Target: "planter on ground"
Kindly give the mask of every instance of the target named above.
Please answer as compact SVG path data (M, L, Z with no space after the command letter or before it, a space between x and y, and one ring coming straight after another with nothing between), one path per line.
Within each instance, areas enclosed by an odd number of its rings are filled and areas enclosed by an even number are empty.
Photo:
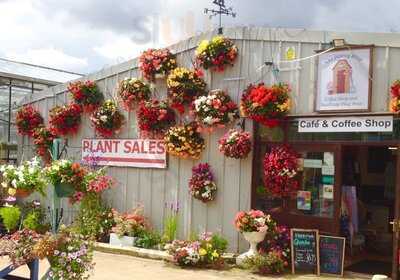
M110 236L110 245L117 246L134 246L134 244L136 237L124 236L120 237L116 234L115 233L111 233Z

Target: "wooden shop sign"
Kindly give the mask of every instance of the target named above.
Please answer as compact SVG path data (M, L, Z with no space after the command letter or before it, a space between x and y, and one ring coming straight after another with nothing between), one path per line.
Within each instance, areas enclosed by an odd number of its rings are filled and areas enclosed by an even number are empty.
M163 140L153 139L82 139L82 160L89 163L104 166L137 167L142 168L167 168L167 160L166 151Z

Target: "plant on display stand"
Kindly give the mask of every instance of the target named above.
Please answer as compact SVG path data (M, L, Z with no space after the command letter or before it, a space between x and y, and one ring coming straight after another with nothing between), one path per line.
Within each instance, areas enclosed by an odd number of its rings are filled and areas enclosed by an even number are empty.
M199 129L203 130L207 130L211 132L215 128L222 128L230 124L234 121L239 118L239 114L238 107L224 91L220 90L211 90L207 96L201 96L194 100L192 108L192 113L199 124Z
M183 158L199 159L203 150L205 149L205 143L204 139L201 135L197 130L198 127L196 123L193 122L189 124L179 125L170 128L167 132L164 139L166 149L168 153L178 157Z
M49 129L44 126L39 126L38 128L34 129L33 136L33 142L35 146L36 152L42 159L42 161L46 164L50 162L51 160L51 149L53 142L53 140L57 137Z
M34 129L43 124L44 120L39 111L34 108L33 106L29 105L24 105L17 111L16 118L16 123L17 129L19 134L22 135L32 136L34 131Z
M181 240L174 240L171 244L165 245L168 252L173 258L174 263L180 266L208 267L213 268L223 268L224 262L222 256L226 251L228 243L221 235L206 232L199 235L196 239L191 241Z
M201 163L196 166L192 168L192 176L189 182L189 186L190 194L195 198L205 203L214 200L217 192L217 187L214 181L213 175L210 169L210 165L207 163Z
M289 198L297 191L299 187L299 183L295 177L297 173L298 169L298 154L288 146L277 146L272 148L270 152L265 154L263 163L264 173L264 183L266 190L272 197L285 198Z
M114 135L119 133L124 123L124 117L117 107L114 101L110 100L106 100L103 104L96 109L91 117L91 122L94 127L97 134L103 137L111 137Z
M257 247L258 243L262 242L267 234L269 235L274 231L276 227L276 223L272 220L270 216L259 210L251 210L247 212L242 211L238 213L235 218L234 224L238 231L242 233L244 238L250 243L250 247L249 251L242 254L236 260L238 265L242 264L245 259L249 257L252 257L258 254Z
M247 89L245 89L241 98L241 102L240 109L243 116L254 120L268 127L275 127L279 125L280 121L286 116L290 109L290 101L289 97L290 89L288 85L282 83L274 85L270 87L266 86L263 82L257 85L249 85Z
M206 94L206 84L202 77L201 71L190 70L185 68L177 68L172 70L167 79L167 86L168 100L170 103L172 108L176 109L179 113L183 114L185 110L185 105L189 105L197 97Z
M14 268L21 266L33 261L36 257L33 251L33 248L40 238L40 234L39 234L34 231L26 229L23 229L12 234L10 238L11 241L14 242L14 247L13 251L9 252L8 255Z
M82 109L80 105L74 104L68 104L70 105L57 106L50 110L50 117L49 121L50 125L50 129L52 133L56 135L65 136L69 134L76 134L78 130L81 123L81 119Z
M172 54L170 50L165 48L166 49L149 49L145 51L140 55L139 60L139 67L145 79L149 81L153 82L158 75L163 76L168 74L169 72L177 67L176 56Z
M133 110L135 105L139 104L141 102L150 100L151 96L151 89L149 85L144 82L140 79L136 78L126 78L120 82L117 93L120 100L125 110L129 111Z
M36 156L30 161L24 161L21 165L17 167L13 165L4 165L0 166L0 172L3 178L2 187L8 189L9 195L21 197L26 197L35 191L40 193L41 195L45 195L46 179L44 178L40 161Z
M174 111L170 108L166 102L162 101L154 100L149 101L141 102L139 109L137 113L138 123L141 135L141 137L148 138L155 138L162 139L165 133L169 128L175 124L175 115Z
M81 200L83 197L85 189L84 180L87 170L78 163L74 162L70 160L63 159L61 160L53 161L52 164L45 169L45 173L47 178L50 183L56 186L55 191L59 197L69 197L71 202L73 203Z
M251 150L252 149L252 145L250 133L248 132L235 129L230 129L223 137L219 139L218 144L219 142L219 151L223 153L227 157L239 159L243 159L247 157Z
M74 82L69 84L68 89L70 92L75 103L82 107L84 111L88 112L92 112L101 105L104 99L103 95L96 84L92 81L89 80L85 81L80 81Z
M8 233L11 233L18 228L21 216L21 211L19 207L15 206L6 206L0 208L0 216L5 227Z
M210 69L214 71L222 72L227 65L233 66L234 62L237 57L238 53L238 49L234 44L232 40L221 36L215 36L211 41L203 40L199 45L195 52L196 56L196 61L199 65L205 69Z

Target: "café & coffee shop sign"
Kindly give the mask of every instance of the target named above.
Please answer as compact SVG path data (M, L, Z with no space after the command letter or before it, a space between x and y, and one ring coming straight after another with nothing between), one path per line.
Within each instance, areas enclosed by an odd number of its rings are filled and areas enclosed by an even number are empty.
M393 132L393 116L351 116L349 117L326 117L304 118L298 118L298 132L366 132Z
M106 166L134 167L147 168L167 168L167 163L166 150L164 146L163 140L151 139L82 139L82 160L86 162L92 162L97 165Z

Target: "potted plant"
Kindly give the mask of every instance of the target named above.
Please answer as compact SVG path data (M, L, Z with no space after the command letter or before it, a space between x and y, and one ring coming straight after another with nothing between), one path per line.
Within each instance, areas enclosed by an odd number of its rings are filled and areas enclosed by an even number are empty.
M245 258L254 256L258 254L257 249L258 243L262 242L268 232L273 232L277 224L272 220L270 216L259 210L251 210L247 212L243 211L237 213L234 223L238 231L242 233L244 238L250 243L250 247L248 251L240 255L237 259L237 265L241 264Z
M18 207L14 206L8 206L0 208L0 216L7 231L9 233L17 229L19 224L21 215L21 211Z
M143 215L143 207L140 206L134 209L130 212L121 214L114 210L113 211L115 225L112 229L112 233L110 235L110 244L116 246L134 246L136 238L144 231L149 228L147 221Z
M71 197L78 192L82 191L84 187L83 181L85 176L87 172L79 163L75 163L70 160L62 159L64 160L53 161L51 165L46 168L45 173L47 178L50 183L56 186L55 191L59 197Z
M46 186L46 181L43 175L41 166L40 161L36 156L30 161L24 161L21 165L17 167L12 165L4 165L0 166L0 171L3 177L2 187L7 188L10 195L21 197L26 197L37 190L41 195L45 195L44 190Z

